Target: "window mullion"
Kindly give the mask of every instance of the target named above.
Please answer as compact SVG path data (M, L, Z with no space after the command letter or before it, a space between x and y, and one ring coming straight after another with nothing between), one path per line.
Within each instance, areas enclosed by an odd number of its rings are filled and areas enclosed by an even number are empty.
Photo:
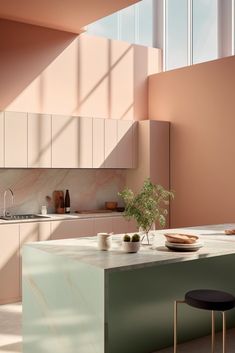
M188 0L188 65L192 65L193 63L193 4L193 0Z

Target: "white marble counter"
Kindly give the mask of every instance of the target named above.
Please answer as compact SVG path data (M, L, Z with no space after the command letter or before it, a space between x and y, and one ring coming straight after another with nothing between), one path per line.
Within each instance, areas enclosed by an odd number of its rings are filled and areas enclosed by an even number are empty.
M97 248L97 241L96 237L79 238L32 243L25 246L34 247L48 253L70 259L108 271L119 270L123 270L131 268L145 267L179 262L196 260L206 258L232 254L235 254L235 236L229 236L224 234L224 230L230 228L235 228L235 224L223 224L221 225L214 225L168 230L154 231L155 237L154 245L150 247L146 246L142 246L139 252L135 254L124 253L121 248L121 237L117 235L113 237L113 245L111 251L99 251ZM199 235L200 240L204 241L204 245L198 252L173 252L168 250L165 246L165 241L164 232L176 232Z
M47 217L45 218L32 219L16 220L1 220L0 218L0 225L13 224L15 223L42 222L54 221L63 220L86 219L92 218L113 217L119 217L123 215L123 213L121 212L109 212L105 213L101 213L81 214L76 213L68 214L50 214L44 215ZM42 216L41 214L38 215Z

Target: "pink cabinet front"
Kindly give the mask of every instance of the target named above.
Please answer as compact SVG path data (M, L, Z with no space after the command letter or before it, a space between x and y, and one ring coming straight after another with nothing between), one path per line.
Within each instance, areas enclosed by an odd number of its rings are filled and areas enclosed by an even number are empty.
M104 167L105 153L105 119L101 119L95 118L93 120L93 168L102 168Z
M80 146L79 137L79 117L69 116L53 115L52 118L52 168L79 168L79 150Z
M51 116L43 114L35 114L29 113L28 116L28 167L33 168L51 168Z
M51 240L58 239L75 238L85 236L93 236L94 234L94 220L92 219L77 219L75 220L69 220L55 221L51 222Z
M0 225L0 246L1 250L0 263L0 302L1 304L13 302L18 301L20 297L20 273L19 250L20 243L19 238L19 224L9 224L7 225Z
M18 167L26 168L27 166L27 120L27 113L11 112L5 112L5 129L4 127L5 135L5 167L14 168L20 168Z
M122 216L118 217L113 217L113 230L114 234L121 234L130 233L138 231L138 229L135 221L131 220L129 221L127 220Z
M111 217L103 217L99 218L95 218L94 221L94 235L97 235L97 233L109 233L113 232L113 218Z

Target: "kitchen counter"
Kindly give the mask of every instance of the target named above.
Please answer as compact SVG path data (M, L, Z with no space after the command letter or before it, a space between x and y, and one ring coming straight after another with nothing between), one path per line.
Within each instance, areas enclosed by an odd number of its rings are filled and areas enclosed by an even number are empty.
M160 231L156 231L154 247L142 246L138 254L125 254L120 248L120 237L114 236L113 250L106 252L97 251L96 238L80 238L27 244L23 249L23 321L24 353L30 353L34 350L38 353L66 352L99 353L150 353L172 344L173 328L173 303L175 299L183 299L185 292L197 288L213 288L235 293L234 273L235 253L235 236L227 236L223 234L224 229L235 228L235 224L227 224ZM210 334L210 316L208 312L182 307L183 321L188 323L181 328L180 342ZM195 253L181 253L169 251L164 245L163 232L178 232L199 235L205 246ZM228 326L231 325L233 314L228 313Z
M115 217L120 216L124 213L122 212L109 212L105 213L100 213L80 214L76 213L68 214L50 214L44 215L48 218L29 219L19 220L1 220L0 218L0 225L13 224L17 223L42 222L54 221L63 220L84 219L94 218L109 217Z
M135 254L124 253L121 248L121 243L120 236L113 236L113 243L112 250L107 252L98 251L96 238L90 237L71 239L56 240L48 242L33 243L30 246L52 254L64 257L68 259L73 260L108 271L129 270L127 269L144 267L181 262L186 261L191 261L204 258L215 257L224 255L235 254L235 236L229 236L224 234L224 229L235 229L235 224L226 224L222 225L218 225L199 227L176 229L171 229L170 233L181 233L198 235L205 245L198 252L173 252L164 247L165 241L164 230L152 232L156 236L153 247L142 246L139 252Z

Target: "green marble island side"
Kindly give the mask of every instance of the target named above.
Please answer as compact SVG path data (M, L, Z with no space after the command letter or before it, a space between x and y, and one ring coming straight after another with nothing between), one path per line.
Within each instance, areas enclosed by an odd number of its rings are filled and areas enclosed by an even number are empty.
M173 300L182 299L186 291L198 288L206 288L219 289L235 293L234 273L235 269L235 236L225 236L222 231L228 227L235 228L234 224L179 229L182 232L199 235L206 245L196 253L177 253L168 251L164 246L165 239L161 231L156 232L154 250L143 246L138 254L125 254L120 249L120 237L115 235L113 251L103 252L97 250L96 237L60 240L26 244L23 249L23 353L151 353L173 344ZM210 313L181 305L179 313L179 340L183 341L210 334ZM234 312L228 312L228 325L232 326L235 320L233 320ZM220 329L220 320L218 320L216 329Z

